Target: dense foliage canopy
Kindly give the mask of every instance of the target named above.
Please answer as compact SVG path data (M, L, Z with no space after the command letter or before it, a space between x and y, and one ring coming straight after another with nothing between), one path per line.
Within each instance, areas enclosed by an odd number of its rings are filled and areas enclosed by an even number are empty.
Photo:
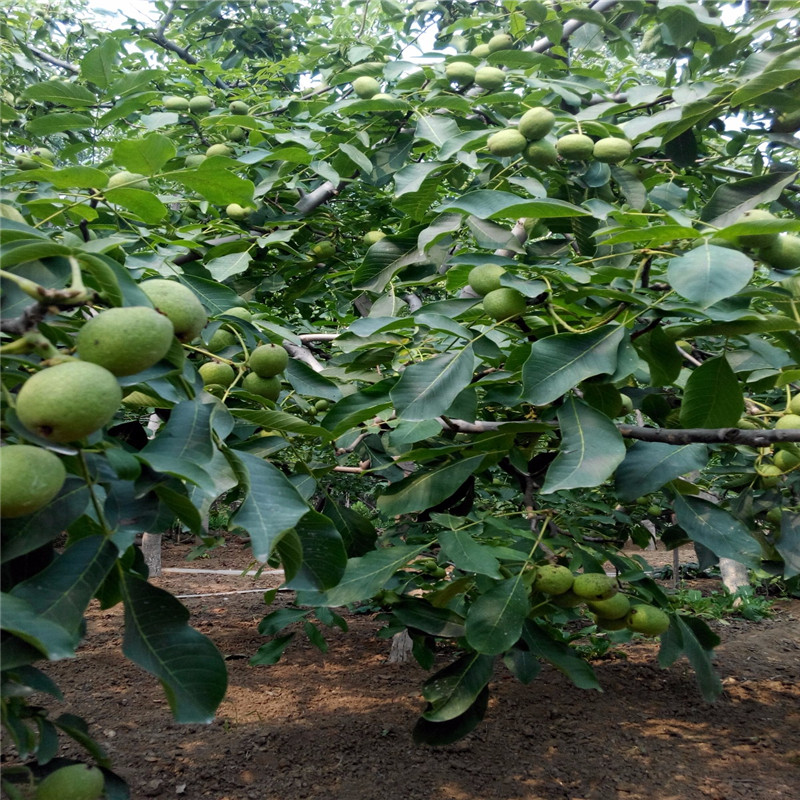
M147 19L110 17L68 0L39 6L2 1L2 276L3 532L3 721L21 753L42 775L57 752L57 728L84 743L105 771L108 796L125 794L81 720L27 704L29 690L59 694L36 662L74 655L88 602L125 606L125 654L161 680L176 720L209 721L226 690L224 661L210 641L189 627L181 603L150 583L134 537L179 523L215 547L209 512L250 543L254 559L283 567L297 604L266 614L254 665L274 663L299 631L324 649L323 628L347 623L334 609L368 600L386 613L387 635L408 630L418 662L430 668L437 645L449 643L453 662L423 685L427 706L414 731L418 742L452 742L481 722L497 657L524 683L549 661L584 689L600 688L584 656L639 631L662 635L661 664L687 655L709 700L721 691L708 656L717 639L702 622L676 609L640 560L619 553L627 538L646 545L649 521L670 546L693 540L706 565L728 557L796 592L800 565L800 353L800 225L798 209L800 54L795 0L747 3L622 0L558 3L510 0L153 2ZM546 583L556 565L597 578L585 592ZM40 488L7 464L28 462L33 446L48 481ZM585 604L615 592L633 606L632 618Z

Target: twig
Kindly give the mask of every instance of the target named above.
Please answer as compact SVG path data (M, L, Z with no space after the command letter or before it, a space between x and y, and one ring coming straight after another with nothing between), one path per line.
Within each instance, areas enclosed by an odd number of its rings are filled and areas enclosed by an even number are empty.
M24 45L25 48L36 57L52 65L76 74L80 73L80 68L75 65L51 55L40 49L31 45Z

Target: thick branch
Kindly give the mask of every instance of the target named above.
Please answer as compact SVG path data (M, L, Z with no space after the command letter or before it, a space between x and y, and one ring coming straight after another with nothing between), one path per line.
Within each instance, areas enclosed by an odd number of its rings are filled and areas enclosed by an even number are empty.
M568 21L563 28L562 42L565 42L577 30L585 24L585 22L573 19ZM599 0L589 6L593 10L602 13L610 9L618 4L619 0ZM533 52L544 53L555 45L546 37L542 37L534 43L531 49Z
M198 61L186 48L181 47L176 43L166 38L160 29L152 33L146 34L147 38L165 49L174 53L187 63L191 65L197 65ZM230 88L228 84L220 78L214 79L214 85L221 90L226 91Z
M51 55L36 47L31 45L25 45L28 51L40 59L52 65L76 74L80 73L80 68L77 66Z
M336 187L332 182L326 181L314 190L303 197L293 206L302 214L306 214L311 212L338 194L344 186L344 182L340 182Z

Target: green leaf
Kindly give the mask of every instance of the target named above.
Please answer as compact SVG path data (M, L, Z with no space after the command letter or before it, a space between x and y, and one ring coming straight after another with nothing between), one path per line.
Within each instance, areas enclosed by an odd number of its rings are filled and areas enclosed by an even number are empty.
M27 132L34 136L45 136L64 131L76 131L91 128L94 124L92 118L87 115L75 112L53 112L30 120L26 126Z
M478 597L470 607L466 617L466 639L470 646L480 653L496 655L504 652L519 640L530 606L528 595L520 575L496 583L487 591Z
M73 635L57 623L41 616L33 606L24 599L3 593L0 605L0 629L14 635L37 650L50 660L57 660L73 656L76 643ZM7 668L5 663L2 668Z
M295 636L295 631L278 637L267 643L261 646L251 658L248 663L253 666L264 665L272 665L277 663L280 659L285 649Z
M222 282L234 276L247 271L253 258L250 249L242 252L233 253L209 260L205 265L206 269L210 272L215 281Z
M432 606L424 599L405 595L400 603L392 606L391 612L397 620L408 628L413 628L429 635L447 638L458 638L464 635L464 621L462 617L449 609ZM430 702L434 701L428 698Z
M377 538L377 531L372 523L353 509L336 502L328 497L323 508L323 512L334 524L342 537L348 557L360 556L373 549Z
M634 343L635 348L648 364L650 375L650 386L662 386L671 384L678 379L683 363L683 358L673 342L664 332L663 327L659 326L637 338Z
M134 188L118 188L105 191L105 196L107 200L128 210L141 219L144 223L155 224L161 221L168 213L166 206L151 192Z
M99 536L89 536L74 543L42 570L26 580L14 586L11 592L13 596L28 602L40 617L55 623L72 634L76 645L80 638L80 630L84 612L93 596L115 563L118 554L115 546L106 538Z
M393 405L388 392L395 382L395 378L390 378L347 396L337 403L325 416L322 421L322 426L330 431L335 439L350 428L373 417L381 411Z
M198 400L180 402L173 407L168 421L155 438L140 451L138 457L154 470L186 479L212 492L213 488L213 481L203 467L211 461L213 453L211 419L214 408L213 404L202 403Z
M436 673L425 681L422 688L422 693L429 705L423 713L423 718L432 722L442 722L454 719L467 711L473 704L492 678L494 663L493 657L476 653L471 653L461 657Z
M558 411L558 419L561 431L562 441L559 452L547 471L544 484L541 489L541 494L550 494L558 490L598 486L609 478L625 457L625 446L617 429L607 416L578 400L571 395Z
M191 275L185 274L180 277L180 281L193 290L211 315L218 315L242 302L240 296L230 288L222 285L215 281Z
M298 594L297 603L301 605L332 607L345 605L370 598L376 594L395 573L428 547L424 545L401 545L372 551L363 556L349 559L343 576L339 584L324 593L304 592Z
M230 411L234 416L270 431L285 433L295 433L327 439L331 438L329 432L323 428L310 424L304 420L282 411L267 409L252 409L231 407Z
M72 249L62 244L49 240L16 240L0 247L0 256L5 269L16 265L56 256L72 256Z
M692 540L704 545L720 558L729 558L754 569L760 567L761 557L761 546L749 533L746 527L727 511L706 500L690 496L676 495L673 505L678 524Z
M461 132L456 121L449 116L431 116L419 115L417 119L417 124L414 139L428 141L440 148L445 145L448 141L459 135Z
M390 393L399 417L406 420L427 420L438 416L447 411L459 393L471 382L475 359L472 347L468 345L460 350L447 353L408 366Z
M245 500L229 521L229 529L242 528L250 534L253 557L260 561L266 561L272 553L274 546L283 534L294 528L309 509L308 505L288 478L277 468L265 460L241 451L231 452L230 456L236 459L242 473L240 483L246 491Z
M372 173L373 165L367 156L355 147L346 143L339 144L339 149L363 172L367 174Z
M525 199L508 192L492 190L477 190L441 205L436 209L437 213L448 211L458 211L483 219L532 217L541 218L554 218L584 216L589 216L590 212L567 202L551 198L535 199Z
M682 297L707 307L735 294L747 285L753 275L754 263L748 256L738 251L713 245L704 244L680 256L672 259L668 264L667 279L673 287Z
M252 181L241 178L226 169L213 165L199 169L179 171L171 174L170 178L195 191L211 203L226 206L231 203L237 203L244 207L252 205L255 187Z
M188 625L189 611L168 592L152 585L138 575L126 572L122 574L121 584L125 611L125 628L122 652L137 665L159 678L164 690L174 718L179 723L210 723L227 690L227 676L225 663L220 653L209 639Z
M100 44L87 52L80 62L81 77L85 80L94 83L98 88L106 89L114 77L116 60L119 47L119 43L115 38L108 36Z
M290 580L285 583L285 587L296 590L326 590L336 585L343 574L347 563L347 556L341 535L330 519L315 511L309 510L294 528L302 545L302 567Z
M30 100L38 102L48 102L53 104L74 107L90 106L96 102L96 96L82 85L61 80L51 80L31 85L22 93L21 99Z
M617 367L617 352L625 334L625 328L615 325L606 325L592 332L579 334L571 333L558 334L533 342L530 355L523 365L522 375L523 381L522 398L535 405L544 405L558 398L587 378L601 374L613 374Z
M717 228L723 228L738 221L742 214L758 206L778 199L785 187L794 182L798 172L784 172L769 172L759 176L723 184L715 192L701 213L701 220Z
M300 394L318 398L322 398L335 402L341 399L342 393L338 385L334 382L316 372L308 365L296 359L290 359L285 372L288 381L294 390Z
M735 426L743 413L744 405L742 390L735 374L724 355L707 360L693 371L687 380L683 399L680 410L680 421L682 426L688 428L716 428Z
M783 510L781 518L780 536L775 544L775 548L784 560L784 578L787 580L800 574L800 512L795 512Z
M66 189L71 188L92 188L101 189L107 185L108 177L105 173L95 168L83 166L77 166L61 169L40 169L25 171L23 180L37 180L49 182L56 188ZM18 176L21 180L23 176Z
M477 543L466 530L457 530L453 531L441 531L438 536L441 547L447 559L453 562L455 566L463 571L486 575L495 579L501 579L499 560L493 555L491 546Z
M708 449L704 444L672 445L666 443L637 441L627 450L624 461L616 470L616 491L621 500L630 501L656 491L670 481L687 473L704 468L708 460Z
M166 162L175 157L177 151L171 139L161 134L154 132L140 138L122 140L115 145L113 152L113 159L115 163L132 172L150 176L156 174Z
M392 516L424 510L435 506L452 495L467 479L483 460L483 455L455 461L440 467L414 475L390 486L378 499L378 506L385 515Z
M703 699L711 703L720 696L723 690L720 680L713 667L711 656L714 640L718 643L719 639L709 631L708 626L701 619L680 615L672 615L670 628L661 638L661 650L659 654L659 664L664 667L675 661L681 652L685 653L694 670Z
M592 667L575 653L573 649L563 642L553 639L547 630L532 620L528 620L525 625L524 634L524 640L533 654L547 661L564 674L579 688L586 689L602 690Z
M740 106L748 104L754 99L780 87L785 86L800 79L800 47L796 46L781 52L764 67L763 71L748 80L742 85L729 97L730 106Z
M433 722L421 717L417 720L412 732L413 741L417 744L424 744L434 746L444 746L460 740L477 727L483 719L488 708L489 690L486 686L478 696L472 706L462 714L450 720L442 722Z

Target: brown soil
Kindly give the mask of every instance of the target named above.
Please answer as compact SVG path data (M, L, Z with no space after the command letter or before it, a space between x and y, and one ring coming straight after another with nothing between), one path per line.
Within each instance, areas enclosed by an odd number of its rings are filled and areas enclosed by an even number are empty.
M115 769L130 783L132 798L176 797L227 800L618 800L799 800L800 791L800 601L779 601L772 619L755 623L734 619L715 626L723 638L716 661L726 692L714 706L701 701L689 665L682 660L666 671L657 667L655 644L639 641L623 647L626 658L605 659L595 665L604 693L578 691L559 673L547 667L529 687L522 686L503 668L497 669L486 721L462 742L442 748L416 746L409 732L422 706L419 686L428 674L416 665L387 665L388 642L373 635L380 625L372 616L352 616L348 633L325 631L331 648L325 656L298 636L277 666L250 667L247 660L264 641L255 628L266 611L261 592L224 593L279 585L279 577L169 573L154 582L179 595L209 593L213 596L183 598L196 627L211 637L228 660L230 687L214 725L174 725L158 684L121 656L122 611L92 609L87 637L76 659L46 666L65 694L63 709L83 715L113 760ZM246 552L233 544L191 564L183 561L189 546L166 544L165 567L240 569L248 564ZM651 553L652 561L672 562L661 553ZM64 753L81 758L77 748Z

